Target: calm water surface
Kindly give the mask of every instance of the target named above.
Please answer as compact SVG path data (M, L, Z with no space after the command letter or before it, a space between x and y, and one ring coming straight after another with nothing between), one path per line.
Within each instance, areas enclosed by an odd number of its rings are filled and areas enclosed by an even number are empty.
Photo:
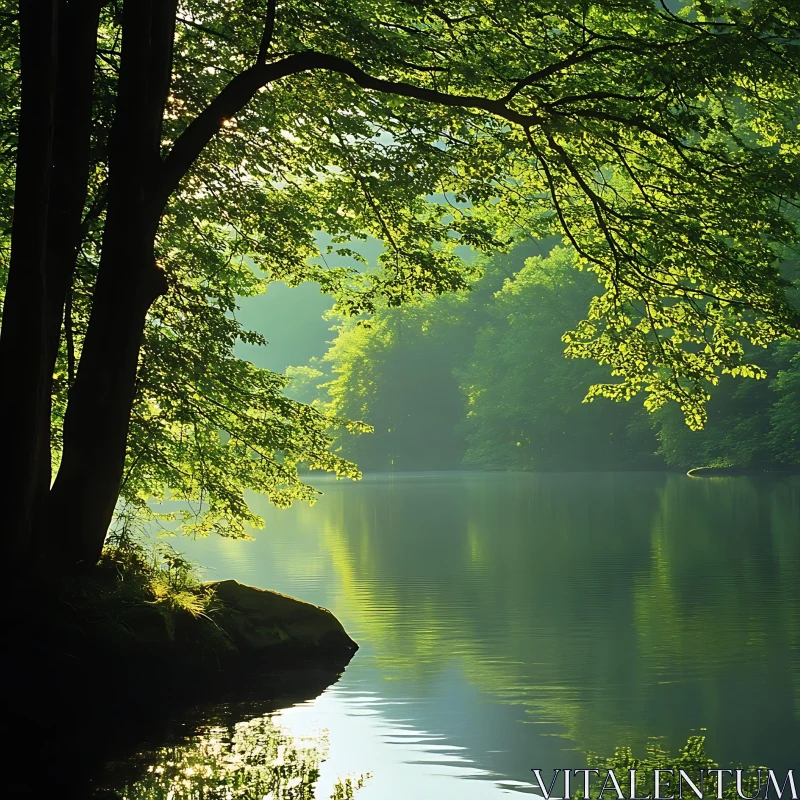
M207 567L207 578L233 578L303 598L332 609L361 647L340 681L314 701L278 713L267 723L293 741L318 743L323 754L317 797L328 798L335 775L373 773L358 799L493 798L532 790L530 768L582 767L588 750L608 754L618 745L630 745L640 754L648 737L659 736L674 750L692 733L707 728L709 754L724 766L738 763L797 768L800 731L800 479L691 478L659 474L418 474L370 476L358 484L318 480L324 495L315 506L277 511L264 502L257 505L268 526L255 541L179 541L174 544Z

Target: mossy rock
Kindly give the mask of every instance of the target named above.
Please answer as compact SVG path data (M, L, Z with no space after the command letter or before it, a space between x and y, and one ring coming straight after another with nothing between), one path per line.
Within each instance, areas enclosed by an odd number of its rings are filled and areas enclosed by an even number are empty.
M223 606L215 615L215 619L242 655L259 656L274 652L290 651L309 655L326 654L350 657L359 647L348 635L337 618L328 610L283 594L246 585L234 580L207 583Z

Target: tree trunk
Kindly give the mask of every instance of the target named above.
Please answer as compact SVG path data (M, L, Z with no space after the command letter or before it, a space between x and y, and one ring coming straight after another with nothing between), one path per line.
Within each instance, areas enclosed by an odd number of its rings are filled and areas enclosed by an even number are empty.
M71 389L63 431L64 449L57 477L50 493L50 516L58 516L58 539L53 542L54 554L65 568L89 569L98 560L118 496L123 473L130 414L134 398L138 360L146 314L153 300L165 290L164 275L153 260L153 227L142 221L129 218L107 222L100 270L111 278L97 285L93 300L93 308L76 379Z
M160 142L163 111L170 84L177 0L132 0L123 4L123 41L117 107L109 144L108 204L97 283L75 383L71 388L64 426L64 445L61 465L50 495L51 514L59 516L58 554L63 565L89 568L97 561L116 504L123 473L130 415L135 393L138 359L147 311L154 300L166 290L166 281L154 258L155 237L162 210L154 193L161 171Z
M45 316L46 344L44 351L46 375L52 376L56 365L67 296L71 287L81 235L83 214L86 200L89 175L93 89L99 13L105 0L62 0L59 8L57 32L58 52L50 198L47 228L45 272L47 295ZM46 449L41 455L34 527L37 548L46 559L50 557L48 542L60 532L48 523L48 496L51 478L51 456L49 442L52 391L49 386L45 396L43 426L47 427Z
M0 378L4 385L0 398L0 421L3 426L3 457L0 461L0 488L7 539L8 563L15 567L33 556L32 530L36 498L47 492L45 462L49 471L49 397L53 371L48 372L46 319L47 311L45 256L52 148L56 65L56 0L28 0L20 5L20 48L22 91L9 276L0 335Z

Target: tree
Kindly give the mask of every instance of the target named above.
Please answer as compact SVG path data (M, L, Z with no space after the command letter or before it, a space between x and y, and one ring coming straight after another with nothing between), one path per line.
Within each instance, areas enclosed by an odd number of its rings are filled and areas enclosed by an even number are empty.
M736 383L730 377L716 392L709 406L708 422L701 431L690 431L674 408L667 407L659 410L652 420L660 443L657 452L668 465L681 467L704 466L739 467L754 469L795 468L800 461L800 367L797 342L782 342L772 346L759 359L773 377L767 381Z
M788 467L800 463L800 405L798 401L798 344L797 340L774 342L763 352L757 355L753 347L748 348L747 357L757 358L770 376L769 380L738 382L730 376L724 377L710 404L707 424L699 431L690 431L674 408L663 407L651 419L660 443L658 451L668 465L686 468L692 466L730 466L756 468ZM792 287L786 294L791 302L800 310L800 264L789 257L782 265L782 274Z
M325 368L314 379L318 397L334 416L362 420L374 428L368 437L341 436L338 440L342 452L362 468L375 471L436 470L458 468L463 454L463 446L455 427L464 410L454 369L471 351L475 318L469 311L480 313L474 302L475 294L455 294L393 308L380 309L367 323L343 319L331 347L317 366Z
M457 245L488 248L534 232L561 231L577 250L579 265L597 273L606 289L569 341L572 352L608 363L619 380L595 391L626 399L644 388L654 406L675 398L695 425L702 423L707 387L723 371L746 375L741 339L761 344L797 330L797 314L785 300L775 260L777 246L795 241L800 145L796 122L800 12L793 3L755 0L744 10L735 2L690 2L679 12L651 0L446 3L345 3L178 0L39 0L3 10L3 31L19 29L21 84L12 83L4 127L16 132L6 155L16 159L14 211L0 345L0 374L16 391L3 393L0 415L5 427L2 486L13 559L42 553L64 567L95 562L121 489L148 468L158 481L183 474L183 492L201 497L209 484L227 492L216 512L235 514L248 481L264 480L280 502L305 491L294 467L304 459L341 472L350 469L327 452L323 418L280 397L281 383L228 360L231 341L245 332L224 322L238 290L257 291L243 258L250 257L270 280L318 280L348 314L462 287L467 283ZM347 240L372 234L385 244L379 272L362 272L312 263L315 230L328 232L338 252L353 255ZM48 493L50 398L56 419L64 408L63 436L56 430L58 470ZM137 409L132 442L158 431L155 452L125 457L132 411ZM213 338L212 369L190 323L197 319ZM225 481L231 468L246 473L243 481ZM228 387L216 413L212 394ZM21 91L18 127L13 98ZM199 430L188 447L183 434Z
M23 5L19 15L22 32L19 43L19 58L24 71L21 84L26 98L19 111L15 203L9 256L11 265L6 285L0 345L0 363L5 389L0 395L0 413L3 419L14 423L5 425L6 448L13 461L3 472L4 491L15 500L8 507L8 538L11 552L16 553L23 546L24 538L33 527L37 502L49 486L40 465L48 449L49 402L50 392L47 350L46 237L49 197L49 165L53 156L53 140L56 68L56 9L54 1ZM17 386L9 391L12 379Z
M571 248L557 247L547 257L535 256L524 260L495 295L485 322L478 333L473 351L460 370L461 388L467 400L463 430L467 443L465 462L470 466L494 469L552 470L569 469L620 469L654 466L652 433L635 424L642 415L640 408L600 401L582 404L589 388L606 377L602 366L564 358L563 332L580 321L598 285L591 275L574 270L576 254Z

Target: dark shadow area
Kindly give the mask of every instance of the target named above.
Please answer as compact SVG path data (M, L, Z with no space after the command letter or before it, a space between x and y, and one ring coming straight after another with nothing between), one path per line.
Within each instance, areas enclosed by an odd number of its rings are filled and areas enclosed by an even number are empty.
M3 721L9 746L8 763L13 766L3 796L24 797L56 796L65 800L115 794L93 794L99 776L109 763L125 763L128 771L146 767L136 753L188 739L202 725L230 723L315 698L340 677L356 647L319 650L285 647L254 654L210 648L195 619L178 617L171 642L155 641L143 645L141 624L135 638L121 639L114 628L68 612L69 624L54 611L54 604L68 602L50 597L20 611L6 611L8 705ZM127 773L110 782L119 786L132 778Z

